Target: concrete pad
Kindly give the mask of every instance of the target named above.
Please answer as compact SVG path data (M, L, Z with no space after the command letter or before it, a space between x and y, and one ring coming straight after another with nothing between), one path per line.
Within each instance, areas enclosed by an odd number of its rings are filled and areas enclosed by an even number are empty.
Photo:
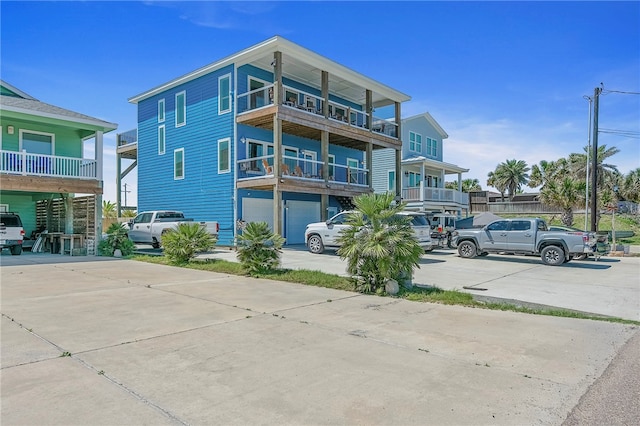
M1 317L0 339L2 343L0 354L0 368L4 369L10 367L54 358L60 355L61 351L53 345L40 338L16 322L6 317Z
M1 380L2 389L1 408L1 420L3 425L123 425L127 424L150 425L178 424L175 419L101 375L69 357L59 357L53 359L10 368L3 368Z

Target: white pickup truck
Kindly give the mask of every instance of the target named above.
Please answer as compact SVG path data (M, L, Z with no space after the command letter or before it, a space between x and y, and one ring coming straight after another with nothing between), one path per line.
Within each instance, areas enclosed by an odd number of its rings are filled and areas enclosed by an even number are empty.
M161 236L172 229L176 229L178 224L186 222L194 222L194 219L186 219L181 211L146 211L138 214L133 220L129 222L129 228L128 235L129 239L135 243L150 244L155 248L159 248L161 244ZM219 226L218 222L212 221L198 223L207 229L210 234L217 236L219 231Z

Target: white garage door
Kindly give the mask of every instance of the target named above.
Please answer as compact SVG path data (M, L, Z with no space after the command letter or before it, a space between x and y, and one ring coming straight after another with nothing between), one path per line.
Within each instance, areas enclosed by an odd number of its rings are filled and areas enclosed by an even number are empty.
M304 232L307 224L320 221L320 202L298 201L287 201L286 218L286 234L287 244L304 244Z
M246 222L266 222L273 230L273 200L269 199L243 198L242 207L242 215L241 219Z

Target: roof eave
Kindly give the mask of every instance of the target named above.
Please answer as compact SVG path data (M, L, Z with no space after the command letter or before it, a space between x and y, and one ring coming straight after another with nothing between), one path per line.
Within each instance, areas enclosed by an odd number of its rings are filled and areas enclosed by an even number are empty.
M89 125L94 128L101 130L105 133L117 129L118 125L116 124L96 119L94 120L79 118L73 118L62 115L36 111L28 109L11 106L3 105L1 110L39 117L53 119L70 123Z

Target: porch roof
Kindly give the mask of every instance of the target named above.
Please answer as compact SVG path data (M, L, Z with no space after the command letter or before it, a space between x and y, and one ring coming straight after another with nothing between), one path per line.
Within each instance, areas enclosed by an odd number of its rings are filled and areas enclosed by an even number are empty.
M423 164L427 167L439 170L443 170L445 174L464 173L470 170L453 164L435 160L427 158L423 156L414 156L402 160L402 165L423 165Z

